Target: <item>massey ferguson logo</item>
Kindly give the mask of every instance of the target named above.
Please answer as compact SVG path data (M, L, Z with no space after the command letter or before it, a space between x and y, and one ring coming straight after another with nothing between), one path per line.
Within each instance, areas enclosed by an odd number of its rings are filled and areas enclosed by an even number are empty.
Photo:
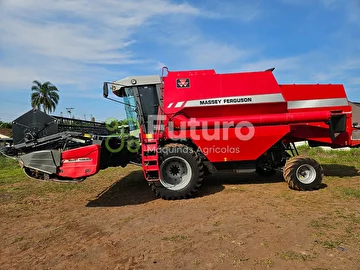
M189 88L190 86L190 79L186 78L187 79L177 79L177 88Z

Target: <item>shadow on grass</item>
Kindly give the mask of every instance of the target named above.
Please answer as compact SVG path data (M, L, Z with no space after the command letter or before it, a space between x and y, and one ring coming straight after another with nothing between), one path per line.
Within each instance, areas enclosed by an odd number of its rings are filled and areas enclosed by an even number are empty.
M240 174L229 172L219 172L214 174L206 177L204 182L205 186L209 182L214 185L217 184L221 185L222 184L256 184L275 183L284 182L283 175L279 172L278 172L271 176L260 176L255 173L238 173Z
M360 174L357 168L353 166L342 165L336 164L322 164L322 166L324 170L324 175L327 176L344 177L350 177L359 176Z
M328 185L324 183L321 183L320 188L319 186L319 190L324 189L328 187Z
M279 183L283 182L287 187L287 184L284 179L281 172L277 172L271 176L260 176L255 173L250 173L238 174L227 172L219 172L209 176L205 179L203 186L212 185L220 185L224 184L239 185L241 188L241 185L246 184L256 185L257 184L262 185L260 184L275 183ZM318 189L324 189L328 187L326 183L322 183Z
M113 184L98 194L96 199L92 200L87 203L86 207L114 207L130 205L137 205L142 204L158 199L152 191L150 187L144 178L142 170L137 170L131 172L126 176ZM222 191L225 187L219 183L208 182L205 178L204 183L195 197L201 197L213 194Z
M130 205L136 205L146 203L158 198L153 193L147 183L144 179L143 174L141 170L131 171L128 175L117 181L97 195L97 198L88 202L87 207L110 207Z
M131 172L126 176L113 184L98 194L97 198L88 202L86 206L89 207L116 207L130 205L137 205L146 203L158 199L153 192L144 178L141 170L137 170ZM237 174L225 172L221 172L205 177L204 181L195 197L202 197L214 194L220 192L225 189L224 185L229 184L235 184L240 186L243 184L259 184L284 182L285 183L281 173L277 173L270 177L261 177L254 173L244 174ZM348 172L344 175L349 177L349 168L344 170ZM326 184L322 184L320 189L327 188ZM341 168L333 171L338 172L342 172Z

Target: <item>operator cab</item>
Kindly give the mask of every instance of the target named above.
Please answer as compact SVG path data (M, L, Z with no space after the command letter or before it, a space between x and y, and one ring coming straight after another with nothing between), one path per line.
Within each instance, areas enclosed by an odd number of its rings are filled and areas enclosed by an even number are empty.
M128 77L111 83L105 82L104 85L104 97L112 100L118 102L118 101L108 97L108 89L110 88L115 95L123 98L123 102L120 102L125 105L126 117L128 121L130 132L139 128L137 124L138 122L146 133L151 133L150 127L154 126L150 123L155 120L158 113L158 109L160 102L161 77L157 75L151 75L149 76L140 76Z

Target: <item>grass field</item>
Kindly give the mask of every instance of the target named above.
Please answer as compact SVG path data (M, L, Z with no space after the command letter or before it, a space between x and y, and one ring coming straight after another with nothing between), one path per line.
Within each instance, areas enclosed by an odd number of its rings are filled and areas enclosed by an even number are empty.
M156 198L147 185L139 168L134 166L124 168L109 168L79 184L68 184L36 181L28 178L14 160L0 158L0 203L2 255L0 261L0 269L179 269L356 269L360 269L360 148L347 151L325 151L320 148L299 147L300 154L315 157L324 166L325 176L320 191L300 192L289 189L280 174L265 179L253 174L242 175L218 174L206 178L198 196L194 199L175 201L166 201Z

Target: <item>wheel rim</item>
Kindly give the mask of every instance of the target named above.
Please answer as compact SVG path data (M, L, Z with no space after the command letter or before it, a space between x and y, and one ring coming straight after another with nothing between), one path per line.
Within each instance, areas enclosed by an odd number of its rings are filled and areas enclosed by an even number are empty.
M169 157L162 163L160 168L161 172L161 176L160 183L166 188L170 190L180 190L187 186L190 182L192 177L192 172L190 164L183 158L179 157Z
M316 178L316 171L313 166L312 166L308 164L302 164L296 171L296 176L299 181L304 184L309 184L313 182Z

